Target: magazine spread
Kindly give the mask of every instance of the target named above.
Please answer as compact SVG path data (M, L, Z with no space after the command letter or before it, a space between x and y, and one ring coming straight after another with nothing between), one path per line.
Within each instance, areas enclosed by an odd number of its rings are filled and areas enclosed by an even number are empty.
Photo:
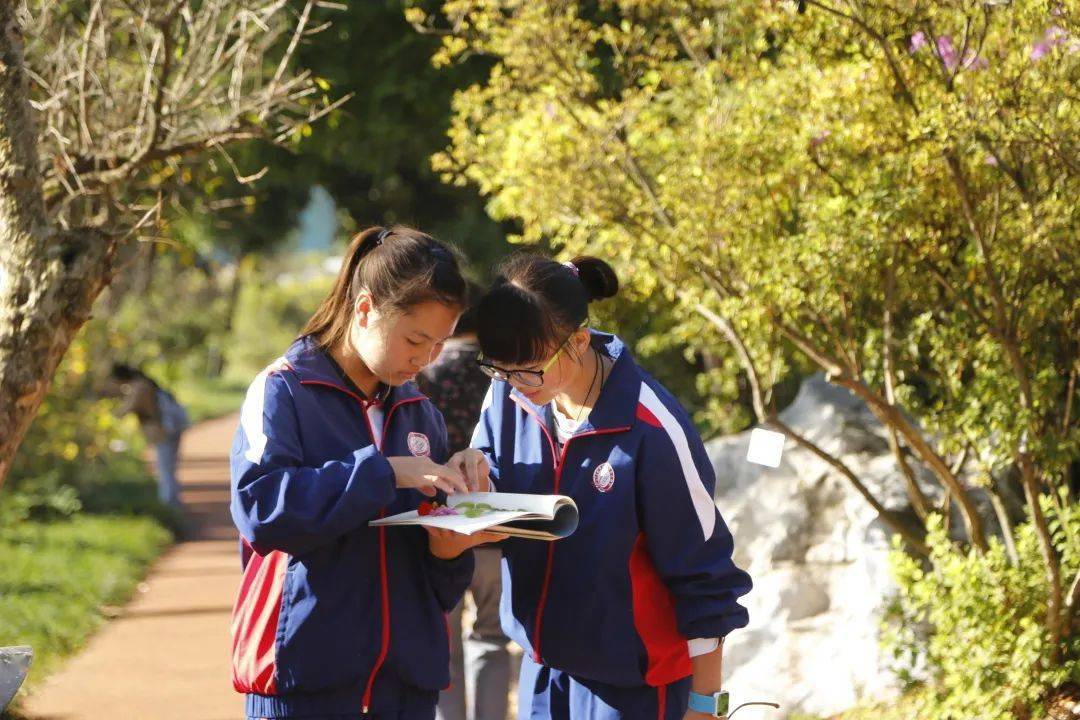
M415 510L370 522L370 526L421 525L446 529L467 535L482 531L490 531L521 538L551 541L566 537L573 533L578 523L578 510L573 500L567 496L477 492L447 496L446 506L433 508L425 507L420 511Z

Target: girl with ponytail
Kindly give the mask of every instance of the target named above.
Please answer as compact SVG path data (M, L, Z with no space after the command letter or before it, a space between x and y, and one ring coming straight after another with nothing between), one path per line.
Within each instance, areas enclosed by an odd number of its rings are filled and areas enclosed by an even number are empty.
M565 265L537 255L519 255L506 262L478 308L479 367L493 378L472 443L488 460L493 485L502 492L570 495L579 507L580 521L575 534L551 544L512 538L503 542L503 630L525 650L519 684L519 718L564 720L665 719L722 716L727 698L721 688L722 645L726 634L748 623L747 611L736 601L751 588L750 577L732 562L733 540L713 501L715 479L701 439L679 401L636 363L619 337L588 327L589 303L616 295L620 283L611 267L599 258L580 257Z
M405 227L371 228L357 235L350 244L334 286L291 347L255 379L247 393L231 456L231 513L241 536L243 579L232 617L234 687L245 695L248 718L394 718L432 720L439 692L448 684L448 640L444 614L456 605L473 575L472 545L502 539L496 535L467 536L415 528L370 528L371 519L414 509L436 493L487 489L487 464L479 452L468 448L451 455L443 418L412 381L439 353L465 306L466 285L455 253L429 235Z

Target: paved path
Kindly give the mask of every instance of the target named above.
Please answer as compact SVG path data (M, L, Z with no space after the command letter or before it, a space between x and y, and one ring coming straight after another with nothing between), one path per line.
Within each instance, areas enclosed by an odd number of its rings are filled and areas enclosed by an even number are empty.
M41 684L22 706L23 713L32 720L236 720L243 717L243 700L231 687L229 619L240 574L235 532L228 514L228 451L238 419L234 416L199 424L184 435L179 473L183 500L191 512L193 524L191 539L178 544L163 555L130 603L90 641L87 647Z

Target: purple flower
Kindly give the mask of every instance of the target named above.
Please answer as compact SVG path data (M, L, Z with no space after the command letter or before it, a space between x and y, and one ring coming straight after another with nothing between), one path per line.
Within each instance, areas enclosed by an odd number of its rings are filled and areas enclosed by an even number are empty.
M992 153L985 159L985 164L990 166L997 167L999 163L998 159Z
M925 34L923 31L917 31L912 35L910 39L909 52L913 54L917 52L926 46L927 42Z
M947 35L943 35L937 39L937 47L938 53L946 68L951 71L956 69L959 63L959 59L956 51L952 43L951 37Z
M1065 43L1068 38L1068 34L1064 29L1059 26L1054 25L1047 28L1041 41L1034 44L1030 53L1030 60L1036 61L1049 54L1052 49Z

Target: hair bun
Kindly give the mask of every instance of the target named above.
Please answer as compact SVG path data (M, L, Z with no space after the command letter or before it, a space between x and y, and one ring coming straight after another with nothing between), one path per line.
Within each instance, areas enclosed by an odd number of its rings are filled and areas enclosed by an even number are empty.
M606 262L598 258L590 256L578 256L571 261L578 271L579 279L586 289L590 302L615 296L619 289L619 280L613 268Z

